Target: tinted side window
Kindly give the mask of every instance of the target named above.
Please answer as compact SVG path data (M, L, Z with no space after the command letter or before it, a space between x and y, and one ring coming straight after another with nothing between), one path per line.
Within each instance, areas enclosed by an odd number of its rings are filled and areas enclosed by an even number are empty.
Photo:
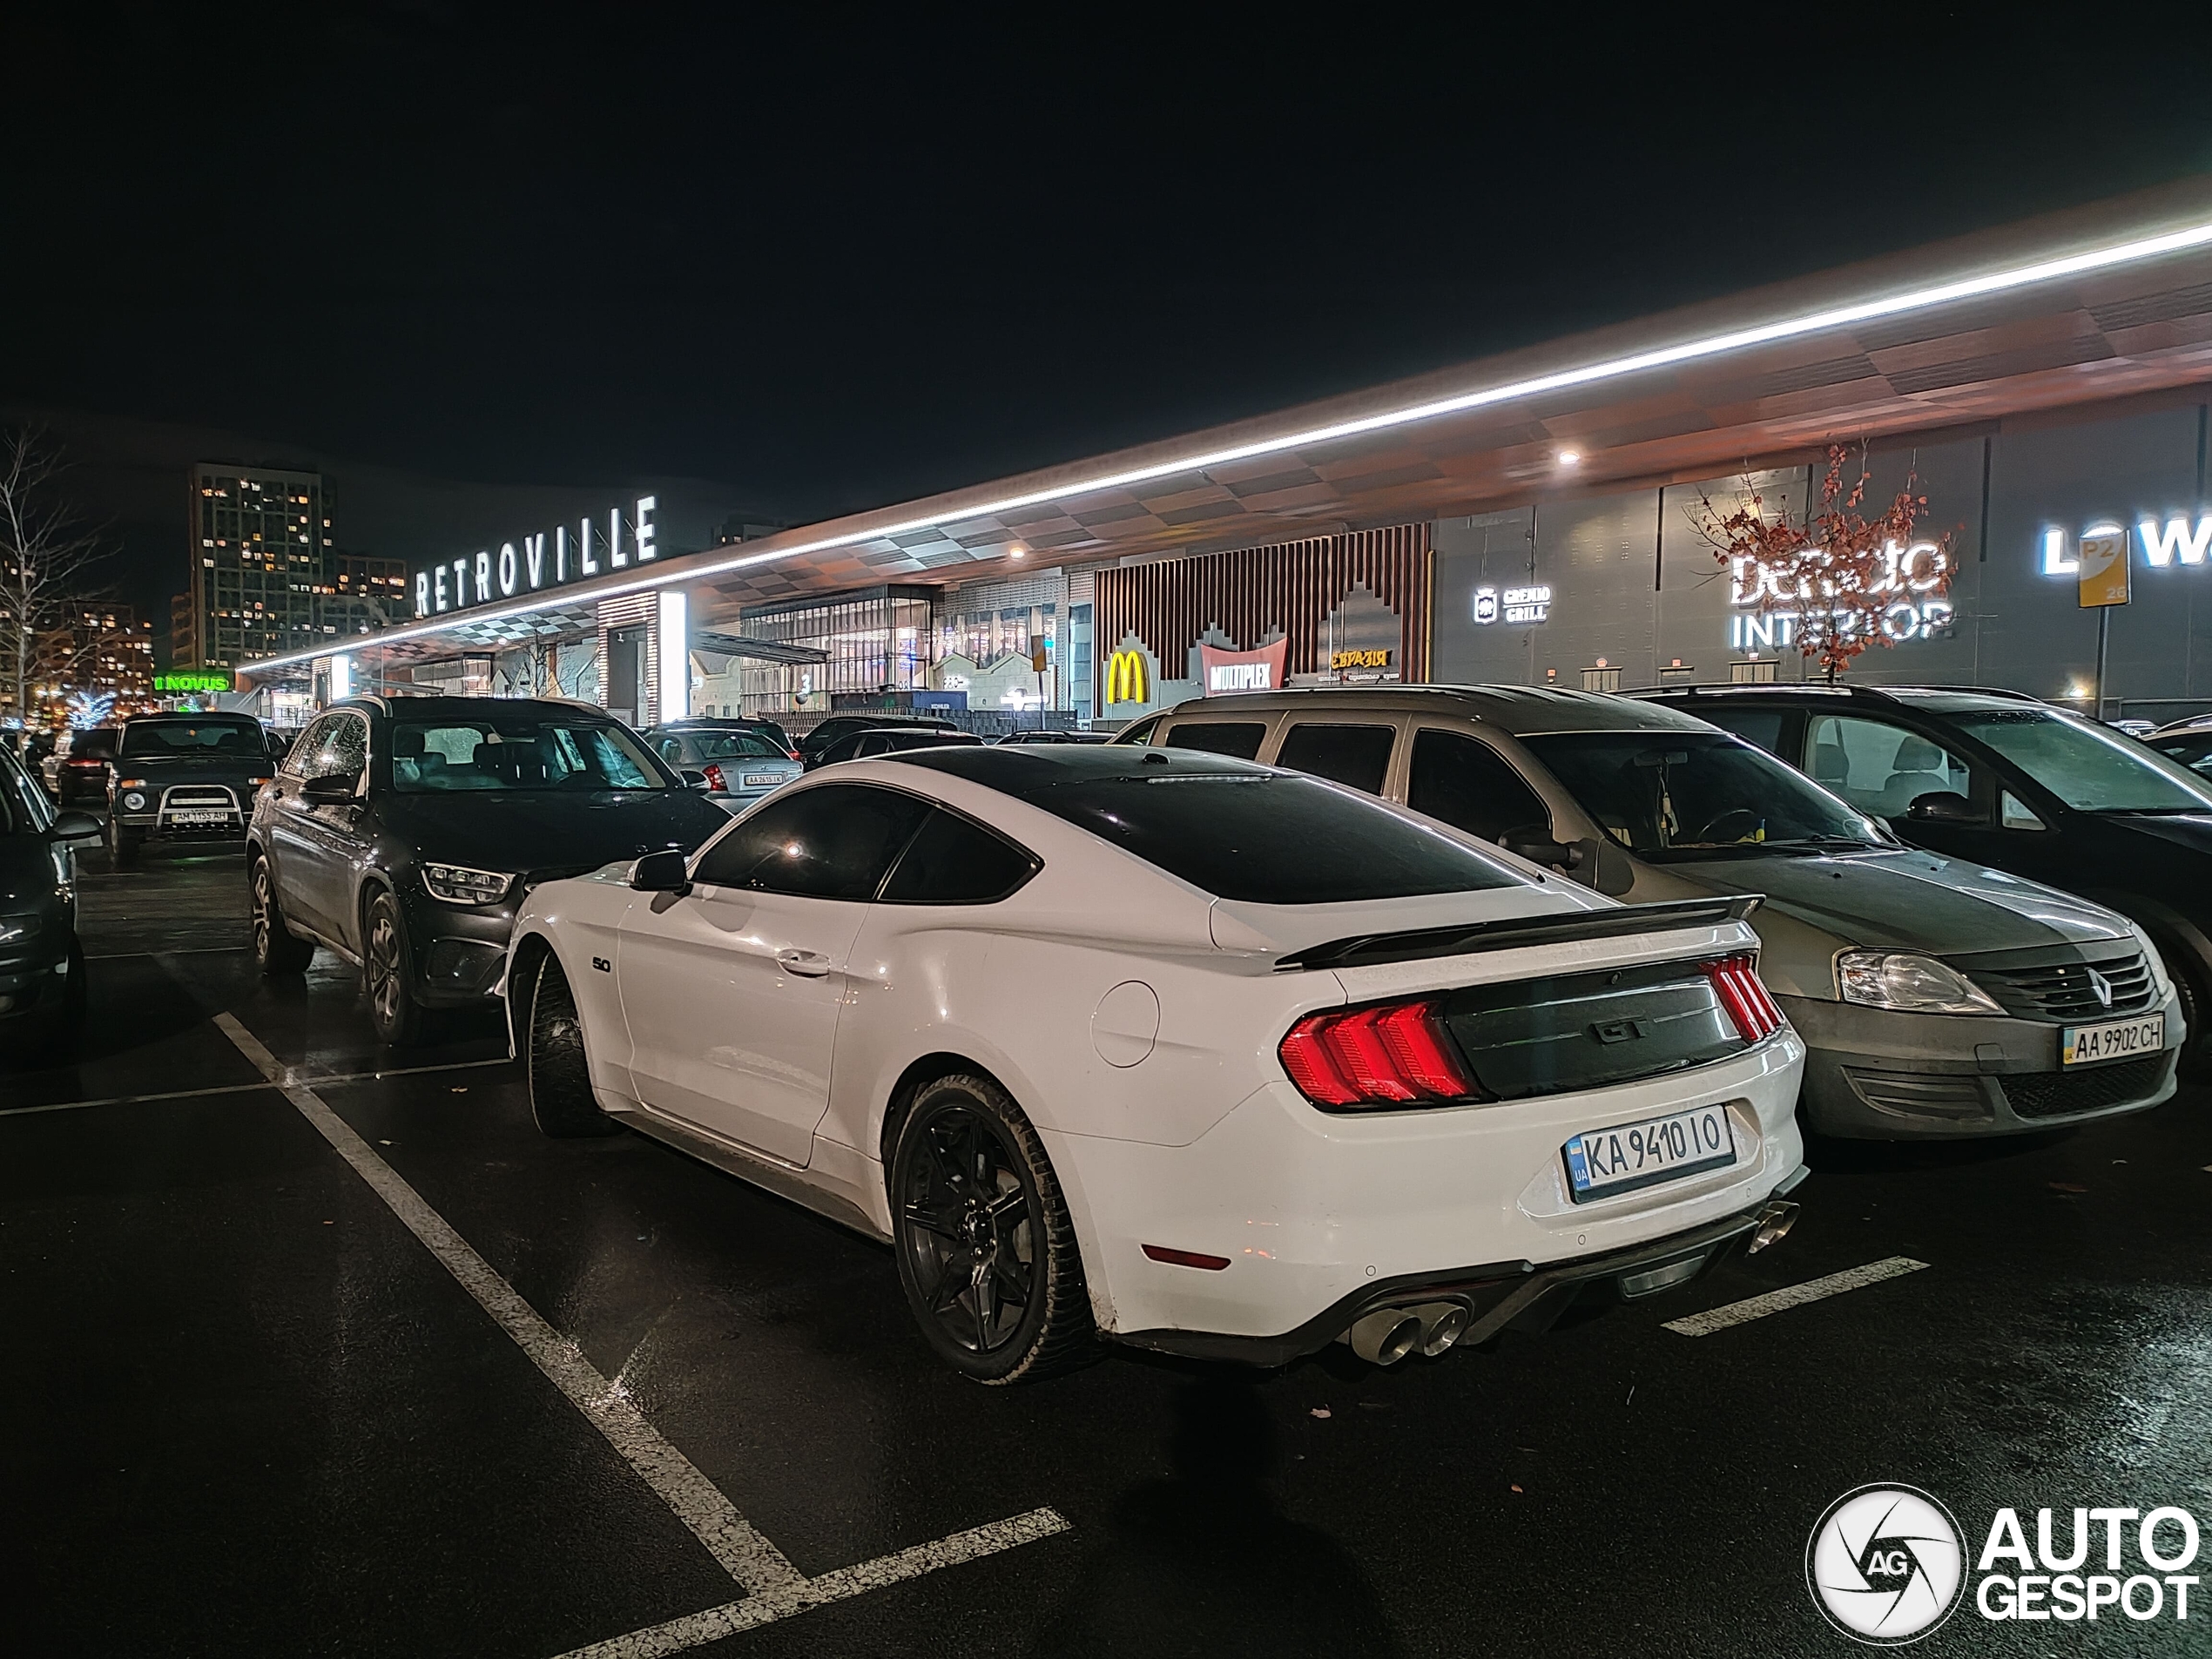
M327 743L320 752L315 767L315 773L360 774L368 764L368 732L366 722L358 715L346 713L334 716Z
M1885 722L1855 717L1822 715L1808 722L1806 772L1861 811L1885 817L1904 818L1912 799L1926 792L1952 792L1971 798L1969 767L1931 740Z
M1196 750L1250 760L1257 758L1267 729L1264 722L1219 722L1186 721L1175 724L1166 733L1163 746Z
M887 902L954 904L989 903L1008 896L1042 867L1035 856L994 833L941 808L932 813L906 849L880 896Z
M1695 711L1702 718L1783 759L1790 759L1783 754L1783 731L1786 711L1777 709L1745 707L1711 706L1701 702Z
M1396 731L1388 725L1331 725L1306 723L1292 726L1284 739L1275 764L1330 779L1377 796L1381 794Z
M1415 734L1406 802L1413 808L1488 841L1499 841L1509 833L1530 830L1548 836L1550 816L1539 797L1504 759L1480 740L1447 731L1424 729Z
M1113 741L1138 745L1152 745L1164 718L1156 714L1137 722L1116 735Z
M871 900L890 866L930 809L929 803L894 791L861 785L832 785L784 796L754 813L711 847L693 871L696 880L713 885L833 899Z

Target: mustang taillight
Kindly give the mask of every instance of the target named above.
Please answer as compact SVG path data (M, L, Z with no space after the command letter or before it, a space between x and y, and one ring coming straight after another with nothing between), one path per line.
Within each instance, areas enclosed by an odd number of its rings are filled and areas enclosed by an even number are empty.
M1282 1039L1278 1054L1291 1082L1311 1100L1321 1105L1381 1107L1438 1103L1476 1097L1479 1087L1455 1052L1442 1023L1442 997L1431 997L1361 1009L1317 1014L1300 1020Z
M1733 955L1704 963L1704 969L1718 997L1741 1035L1751 1042L1758 1042L1783 1027L1784 1017L1758 976L1755 957L1748 955Z
M727 792L723 772L718 764L709 762L703 768L711 792L718 793Z

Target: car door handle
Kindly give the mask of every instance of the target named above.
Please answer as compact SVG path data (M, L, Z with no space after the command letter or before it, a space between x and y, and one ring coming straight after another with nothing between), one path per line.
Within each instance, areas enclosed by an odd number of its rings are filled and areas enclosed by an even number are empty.
M832 968L830 959L822 954L795 948L787 948L778 952L775 956L779 965L784 971L799 976L817 977L826 975Z

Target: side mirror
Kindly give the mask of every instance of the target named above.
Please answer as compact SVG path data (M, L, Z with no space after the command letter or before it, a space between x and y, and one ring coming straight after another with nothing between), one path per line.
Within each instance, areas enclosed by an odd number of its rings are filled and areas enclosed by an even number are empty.
M710 786L710 780L704 771L689 768L684 768L679 770L679 777L687 788L697 791L707 791Z
M76 840L99 838L103 833L99 820L90 814L81 812L71 811L59 813L55 823L47 833L48 838L56 840Z
M656 893L667 892L681 896L691 890L685 854L678 849L667 849L642 854L635 862L629 884L634 890Z
M355 799L360 773L355 772L326 774L307 779L302 787L302 797L311 804L329 805L350 803Z
M1954 824L1979 824L1984 817L1964 795L1950 791L1933 791L1915 797L1909 804L1906 815L1910 821Z
M1562 843L1550 837L1548 825L1527 825L1508 831L1500 840L1506 850L1528 861L1571 872L1580 867L1584 860L1584 849L1578 844Z

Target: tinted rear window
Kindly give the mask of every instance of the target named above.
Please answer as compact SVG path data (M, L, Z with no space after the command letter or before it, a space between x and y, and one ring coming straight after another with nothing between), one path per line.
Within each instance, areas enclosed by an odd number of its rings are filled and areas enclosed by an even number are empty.
M1211 894L1232 900L1280 905L1342 903L1526 885L1522 878L1438 831L1413 823L1383 806L1303 776L1241 769L1211 773L1181 771L1070 781L1019 792L1022 799Z
M1028 880L1041 866L1035 856L993 833L941 808L931 814L907 847L880 896L887 902L932 904L982 904L1005 898Z
M1164 734L1165 745L1224 755L1247 760L1257 758L1267 729L1263 722L1184 722L1176 724Z

